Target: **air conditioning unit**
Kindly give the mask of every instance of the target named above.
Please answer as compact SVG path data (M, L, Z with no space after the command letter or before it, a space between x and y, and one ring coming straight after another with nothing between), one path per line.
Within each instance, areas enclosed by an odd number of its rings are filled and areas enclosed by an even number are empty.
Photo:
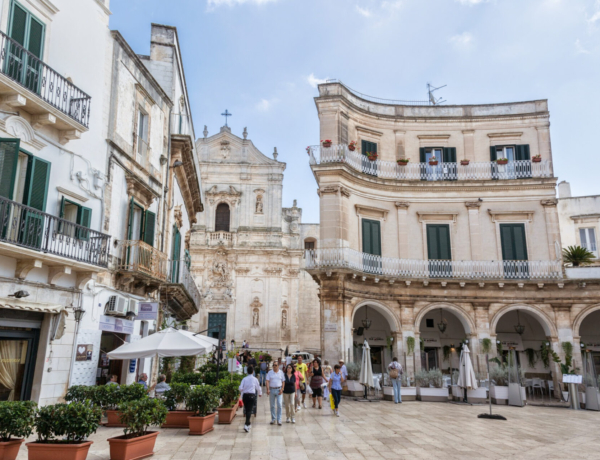
M138 315L139 307L139 303L137 300L133 299L129 299L129 303L128 310L129 313L133 313L136 317Z
M114 295L109 298L105 312L106 315L121 316L125 316L128 310L129 300L125 297L118 295Z

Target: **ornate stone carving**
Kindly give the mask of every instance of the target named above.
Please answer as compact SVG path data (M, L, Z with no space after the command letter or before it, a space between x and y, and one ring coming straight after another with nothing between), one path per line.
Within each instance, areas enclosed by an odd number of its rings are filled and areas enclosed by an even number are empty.
M229 155L231 150L230 143L230 142L226 140L222 140L220 144L221 144L220 152L223 159L226 159Z
M213 300L220 301L231 302L234 296L233 289L233 282L231 276L231 270L227 258L226 250L220 249L216 252L215 257L210 266L206 292L204 296L205 301L209 302Z
M410 203L408 202L395 202L395 206L398 208L404 209L408 209L408 208L410 205Z
M223 191L219 191L216 185L209 189L206 193L206 197L208 198L210 204L212 205L216 202L226 202L232 206L236 205L239 201L242 193L237 191L233 186L229 186L229 190Z
M259 309L257 308L255 308L252 313L253 323L252 327L259 327Z
M480 201L469 201L464 203L467 208L478 208L481 206L482 202Z
M282 308L285 309L289 307L287 302L285 299L282 304Z
M553 199L541 200L540 202L542 206L547 207L556 207L558 203L558 200L554 198Z
M260 214L264 213L263 212L263 199L262 195L257 195L256 200L255 209L255 213Z
M281 275L283 270L282 268L278 267L270 267L266 268L263 268L263 270L266 274L275 275L273 276Z
M288 272L289 276L293 277L297 277L299 275L300 271L295 269L289 269Z
M244 275L249 273L250 272L250 268L246 267L236 267L235 270L236 273L239 274Z
M183 215L181 207L183 205L178 205L174 207L174 216L175 224L177 228L181 228L183 225Z
M282 321L281 325L282 329L286 329L288 325L288 317L287 310L283 310L282 313Z
M257 296L255 296L250 306L253 310L256 309L260 309L263 305Z
M319 188L317 191L318 195L321 196L325 194L339 194L348 197L350 196L350 190L342 186L326 186Z

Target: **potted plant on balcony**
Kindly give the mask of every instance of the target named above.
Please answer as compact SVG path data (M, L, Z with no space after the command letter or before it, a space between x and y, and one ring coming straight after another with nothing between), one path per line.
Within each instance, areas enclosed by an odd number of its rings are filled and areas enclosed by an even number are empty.
M165 391L163 394L165 406L167 407L168 411L165 424L162 425L163 428L189 428L188 417L192 416L195 412L189 405L188 399L191 389L190 385L187 383L171 383L170 389Z
M216 413L214 410L219 404L219 391L216 387L209 385L202 385L194 388L190 393L188 397L188 407L196 412L194 415L188 417L189 429L189 435L202 435L213 430Z
M328 148L332 146L332 141L327 139L321 141L322 145L324 148Z
M569 246L563 250L563 261L566 263L571 263L573 267L578 267L581 265L585 265L594 262L596 258L594 254L587 249L580 246Z
M89 435L96 432L101 415L101 409L88 401L83 402L73 402L66 404L62 403L40 407L36 414L34 423L38 439L34 442L27 443L29 460L85 460L92 442L86 440Z
M469 159L462 159L460 162L461 165L464 166L465 166L469 165L470 161Z
M156 399L145 398L140 400L125 402L119 405L119 410L121 413L121 421L125 424L124 435L108 439L111 460L132 460L144 458L153 455L155 443L159 432L152 432L147 430L151 426L159 426L165 422L168 411L162 400Z
M409 163L409 159L407 158L401 158L397 160L397 164L400 166L405 166Z
M534 155L531 160L532 162L537 163L541 162L541 154L537 154L539 155Z
M438 159L434 156L432 156L429 160L429 165L434 166L438 165Z
M366 155L368 157L369 161L373 161L377 160L378 156L379 155L375 152L367 152Z
M231 381L222 380L218 382L218 389L221 403L218 409L218 417L219 415L218 424L231 424L236 414L239 397L239 390L238 392L239 383Z
M31 435L35 418L36 407L36 403L32 401L2 401L0 404L0 460L15 460L18 454L21 445L27 437Z
M351 141L348 145L348 149L351 151L355 151L356 149L357 142L355 141Z
M504 165L508 164L508 158L498 158L496 161L497 164L500 165Z

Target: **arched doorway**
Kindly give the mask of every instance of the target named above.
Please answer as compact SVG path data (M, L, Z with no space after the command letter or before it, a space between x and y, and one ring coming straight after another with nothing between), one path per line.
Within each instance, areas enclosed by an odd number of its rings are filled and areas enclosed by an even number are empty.
M352 360L355 362L361 362L362 358L362 345L366 339L371 349L371 358L373 366L373 373L378 374L383 373L393 358L393 350L397 349L394 342L398 328L396 320L393 315L386 307L373 303L364 303L356 308L354 312L352 324Z
M592 360L593 368L591 371L596 371L594 376L597 380L600 375L600 306L597 310L592 311L582 318L580 322L579 329L580 343L586 347L581 347L584 353L589 353L592 357L584 357Z

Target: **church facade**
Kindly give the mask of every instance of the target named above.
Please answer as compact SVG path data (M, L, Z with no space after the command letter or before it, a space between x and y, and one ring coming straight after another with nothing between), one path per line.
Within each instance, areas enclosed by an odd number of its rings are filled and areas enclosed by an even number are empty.
M294 204L288 208L282 208L282 185L286 164L277 160L277 151L269 158L259 151L248 138L246 128L241 138L231 133L231 129L225 125L218 133L209 137L205 127L204 136L196 144L206 204L197 224L192 229L190 242L191 270L203 295L202 308L192 320L191 330L207 330L209 335L241 344L246 339L251 347L276 351L287 347L291 350L317 348L319 343L320 319L317 285L304 270L304 244L315 245L319 225L306 225L301 222L302 210Z

